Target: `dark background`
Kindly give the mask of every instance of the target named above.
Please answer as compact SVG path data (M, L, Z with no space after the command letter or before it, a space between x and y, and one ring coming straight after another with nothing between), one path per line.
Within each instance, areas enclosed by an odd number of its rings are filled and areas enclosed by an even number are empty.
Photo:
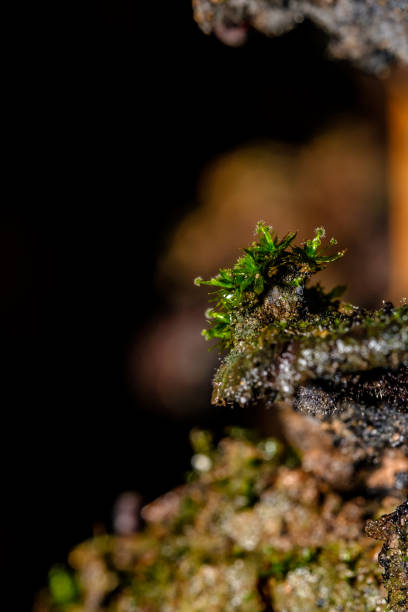
M235 50L203 35L193 21L189 0L159 3L104 0L94 6L56 3L21 9L7 56L12 79L8 95L12 112L5 118L11 134L5 169L10 190L1 217L1 289L2 343L5 353L4 386L9 392L3 426L7 506L18 520L16 527L4 529L17 555L15 574L23 573L27 602L45 581L50 564L64 560L70 547L91 534L94 523L103 522L110 528L111 509L116 496L125 489L138 490L147 501L180 482L189 466L188 431L193 424L221 429L226 422L251 421L250 414L209 410L198 423L190 416L184 419L168 416L141 400L130 385L127 364L133 340L148 326L153 314L166 306L166 298L154 282L155 265L173 227L194 202L196 183L204 164L219 153L256 138L272 138L294 143L306 141L334 116L346 112L367 117L379 112L366 90L371 83L345 64L326 60L326 37L307 23L280 39L270 40L252 32L247 46Z

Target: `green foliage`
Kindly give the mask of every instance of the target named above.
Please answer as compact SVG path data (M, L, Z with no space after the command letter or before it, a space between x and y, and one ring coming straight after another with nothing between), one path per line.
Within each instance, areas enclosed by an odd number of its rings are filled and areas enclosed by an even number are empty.
M303 548L295 548L288 552L280 551L270 546L268 546L263 549L265 566L262 572L262 576L272 576L282 581L290 571L306 566L318 558L319 550L315 548L311 548L307 547Z
M297 233L288 233L280 241L277 234L262 222L258 222L256 229L257 240L244 250L244 255L230 268L221 269L215 277L206 281L199 277L194 280L197 286L205 285L216 289L210 293L210 301L215 302L215 306L207 310L206 316L210 323L210 327L202 332L206 340L219 339L222 350L231 346L232 338L233 319L237 312L253 308L259 304L266 291L276 285L293 288L304 287L306 280L313 274L325 268L327 264L336 260L343 256L344 250L328 255L326 250L338 243L333 239L330 240L328 246L320 249L326 231L322 228L317 228L313 239L307 241L301 246L293 245Z

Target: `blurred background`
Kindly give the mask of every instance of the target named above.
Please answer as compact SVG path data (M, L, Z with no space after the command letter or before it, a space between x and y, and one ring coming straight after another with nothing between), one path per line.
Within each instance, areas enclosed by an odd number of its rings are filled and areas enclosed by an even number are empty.
M310 236L317 225L324 225L350 253L321 276L326 285L347 284L346 299L368 307L380 306L382 298L398 300L408 294L406 197L408 118L404 76L369 77L345 63L327 60L325 35L307 23L281 38L270 40L251 31L247 45L234 49L202 34L194 23L189 0L162 4L105 0L94 5L40 5L19 16L10 56L18 62L8 94L14 114L5 120L12 132L5 167L9 205L1 209L1 301L4 387L7 391L4 429L6 505L18 523L4 531L24 568L27 599L46 582L49 565L64 560L71 546L97 532L113 529L115 500L125 491L136 491L132 504L145 503L181 482L190 466L188 432L194 425L220 432L226 424L256 424L254 412L210 407L211 377L219 359L199 335L205 324L206 291L193 286L194 276L208 277L235 260L241 247L251 241L256 223L260 218L282 233L299 229L299 241Z

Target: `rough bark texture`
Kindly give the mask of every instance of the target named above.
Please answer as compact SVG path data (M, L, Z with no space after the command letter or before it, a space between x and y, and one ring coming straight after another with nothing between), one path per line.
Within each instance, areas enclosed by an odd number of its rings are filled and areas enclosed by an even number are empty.
M305 19L309 19L328 33L330 37L330 52L335 57L349 59L371 72L377 73L382 71L395 59L408 64L408 5L406 0L193 0L195 19L206 34L213 32L228 44L235 45L241 44L245 38L245 27L250 26L270 36L279 35L292 29Z
M320 337L303 335L277 337L266 325L255 342L247 344L245 348L233 349L221 364L214 381L213 402L219 404L227 403L245 406L260 402L271 405L278 400L290 402L296 410L313 416L324 424L325 430L331 433L336 445L368 462L377 461L385 449L401 447L407 454L408 424L408 309L404 306L400 309L387 311L388 306L378 312L355 317L356 310L344 329L339 332L318 326Z

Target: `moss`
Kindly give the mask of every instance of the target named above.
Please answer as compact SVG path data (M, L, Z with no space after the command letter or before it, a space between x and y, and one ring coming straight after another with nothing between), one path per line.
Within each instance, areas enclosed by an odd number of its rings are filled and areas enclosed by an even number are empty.
M381 509L381 502L365 502L359 497L348 496L344 498L300 467L288 467L285 463L288 452L284 445L272 438L248 440L241 430L239 438L224 438L212 450L212 465L208 471L198 471L194 481L157 500L145 508L146 528L140 533L125 537L104 536L83 543L70 554L71 578L78 586L78 596L75 602L56 600L51 589L46 612L75 612L92 610L96 612L252 612L311 610L353 610L381 610L382 591L379 568L375 562L376 543L361 536L365 516L375 516ZM248 481L255 496L250 505L246 501ZM207 438L196 431L193 438Z
M280 399L292 403L296 409L326 421L341 420L342 439L350 440L351 429L354 447L363 439L362 446L373 446L376 453L369 453L372 460L385 446L406 445L408 428L408 307L406 303L397 308L386 302L377 311L368 311L339 300L341 287L326 293L319 284L310 285L312 275L343 255L343 250L329 256L322 247L323 229L317 229L314 238L299 246L294 245L295 234L289 234L281 241L265 224L257 224L258 242L252 245L231 269L223 270L212 280L199 282L217 288L210 298L216 300L216 306L210 313L210 318L216 317L216 323L204 332L207 339L219 338L221 349L229 348L214 378L212 402L221 405L253 405L258 402L271 406Z
M284 326L289 319L297 319L306 282L311 275L323 269L329 263L343 256L343 250L329 256L326 249L338 243L332 238L326 248L320 249L325 232L323 228L317 228L313 239L306 241L304 245L296 247L293 243L297 233L290 233L281 239L265 223L259 222L256 229L258 240L244 250L244 255L230 268L221 269L216 277L206 281L199 277L195 279L195 284L208 286L216 288L210 295L215 307L208 309L206 315L210 322L209 329L202 331L207 340L218 339L220 348L224 349L235 345L242 339L248 339L255 335L269 311L279 318L279 324ZM308 294L309 299L317 297L328 306L339 292L338 288L330 294L325 294L320 287L314 287ZM249 316L253 316L252 322L254 329L248 323Z

